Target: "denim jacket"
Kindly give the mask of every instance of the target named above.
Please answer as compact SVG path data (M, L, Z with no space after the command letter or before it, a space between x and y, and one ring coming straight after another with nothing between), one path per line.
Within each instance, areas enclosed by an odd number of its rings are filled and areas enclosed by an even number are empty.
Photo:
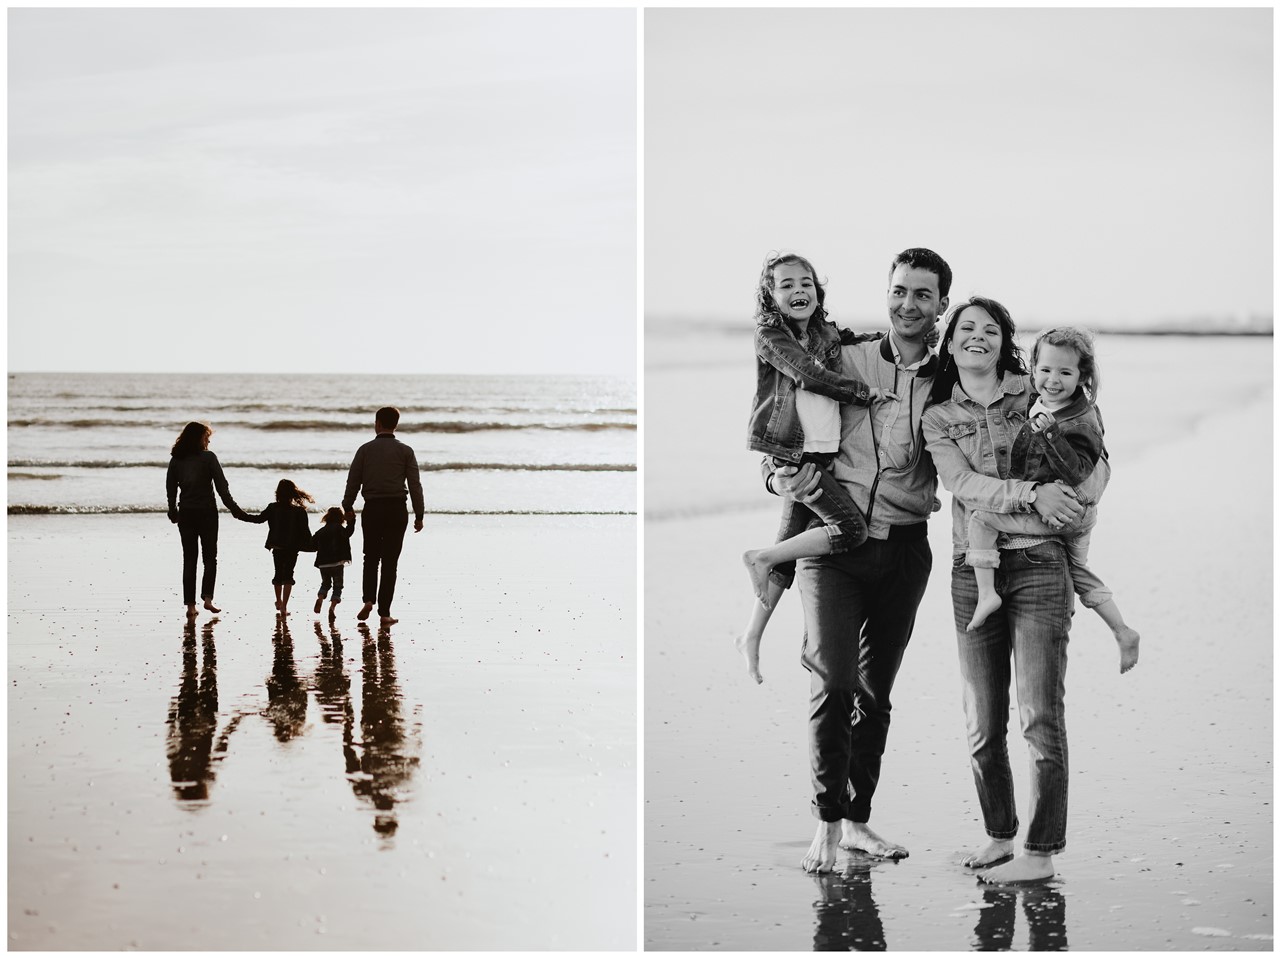
M841 346L879 339L884 333L856 334L827 320L810 321L807 334L816 345L813 354L807 350L785 322L772 316L758 321L755 336L757 367L757 386L749 424L748 448L797 463L802 458L804 438L796 407L796 388L808 389L842 403L870 404L870 389L865 383L841 374Z
M1081 486L1094 472L1099 460L1107 458L1100 413L1082 389L1078 388L1067 406L1051 413L1052 423L1040 432L1033 431L1029 422L1022 427L1014 441L1010 457L1010 475L1038 482L1062 481L1074 487ZM1089 495L1082 496L1096 503L1098 494ZM1033 392L1029 405L1034 406L1036 396Z

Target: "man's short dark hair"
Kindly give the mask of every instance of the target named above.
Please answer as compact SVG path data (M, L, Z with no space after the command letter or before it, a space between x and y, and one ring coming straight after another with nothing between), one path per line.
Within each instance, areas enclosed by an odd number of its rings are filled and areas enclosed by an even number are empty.
M400 416L399 410L395 407L380 407L375 416L375 421L377 425L387 430L393 431L397 427Z
M926 248L909 248L898 254L893 261L890 268L890 278L899 265L906 265L911 268L923 269L935 273L938 278L938 292L940 300L948 297L952 281L952 271L946 261L935 252Z

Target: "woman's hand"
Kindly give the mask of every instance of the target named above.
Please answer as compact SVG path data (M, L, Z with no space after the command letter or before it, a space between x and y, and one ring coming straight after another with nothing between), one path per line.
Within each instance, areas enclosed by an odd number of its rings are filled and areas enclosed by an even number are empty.
M1084 512L1084 507L1077 499L1074 492L1071 488L1058 483L1045 483L1037 486L1034 509L1048 524L1057 528L1067 525L1081 517Z
M804 504L812 503L822 496L822 490L818 488L819 480L816 467L809 461L798 467L788 465L779 467L773 474L773 489L779 495Z
M892 400L896 401L900 398L892 391L878 387L872 387L870 390L870 402L879 402Z

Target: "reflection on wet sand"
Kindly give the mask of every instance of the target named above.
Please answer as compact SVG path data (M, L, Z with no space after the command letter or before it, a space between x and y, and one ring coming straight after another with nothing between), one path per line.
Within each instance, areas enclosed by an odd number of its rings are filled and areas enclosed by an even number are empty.
M1069 950L1065 922L1065 899L1056 886L1040 884L1019 888L983 888L983 903L973 935L972 950L993 951L1011 951L1015 927L1017 898L1022 898L1022 909L1029 927L1030 937L1029 951Z
M220 736L217 731L219 717L214 618L202 627L203 661L197 652L195 623L184 626L182 668L179 689L168 712L166 744L172 788L182 807L199 808L209 797L216 762L225 756L231 735L246 716L265 716L278 743L286 744L305 733L309 692L314 692L320 711L322 726L339 726L343 773L360 803L373 810L373 827L388 849L398 828L395 804L404 800L420 760L420 726L406 723L390 630L380 629L375 637L363 622L358 627L363 646L358 739L350 679L345 670L342 635L332 622L327 630L317 621L315 631L321 652L309 683L299 677L293 641L287 620L278 618L274 628L272 669L266 680L267 706L259 711L242 711L232 716Z
M872 861L854 858L843 871L814 875L821 896L814 903L816 920L813 951L841 950L865 950L886 951L887 947L879 911L871 891L871 878L874 867Z

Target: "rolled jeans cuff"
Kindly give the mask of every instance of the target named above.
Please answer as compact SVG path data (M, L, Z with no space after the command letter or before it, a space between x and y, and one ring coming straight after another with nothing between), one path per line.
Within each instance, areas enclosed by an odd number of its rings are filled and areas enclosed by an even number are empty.
M1043 843L1024 842L1024 847L1027 851L1051 854L1055 853L1064 849L1066 844L1065 840L1059 842L1047 844Z
M1101 587L1089 591L1081 595L1081 603L1087 608L1093 609L1109 601L1113 598L1113 593L1109 588Z
M973 568L987 568L994 569L1000 567L1000 557L999 550L991 549L971 549L966 551L966 564Z
M989 837L996 840L1009 841L1017 837L1018 830L1016 821L1013 830L1005 831L994 830L990 828L986 828L985 830Z

